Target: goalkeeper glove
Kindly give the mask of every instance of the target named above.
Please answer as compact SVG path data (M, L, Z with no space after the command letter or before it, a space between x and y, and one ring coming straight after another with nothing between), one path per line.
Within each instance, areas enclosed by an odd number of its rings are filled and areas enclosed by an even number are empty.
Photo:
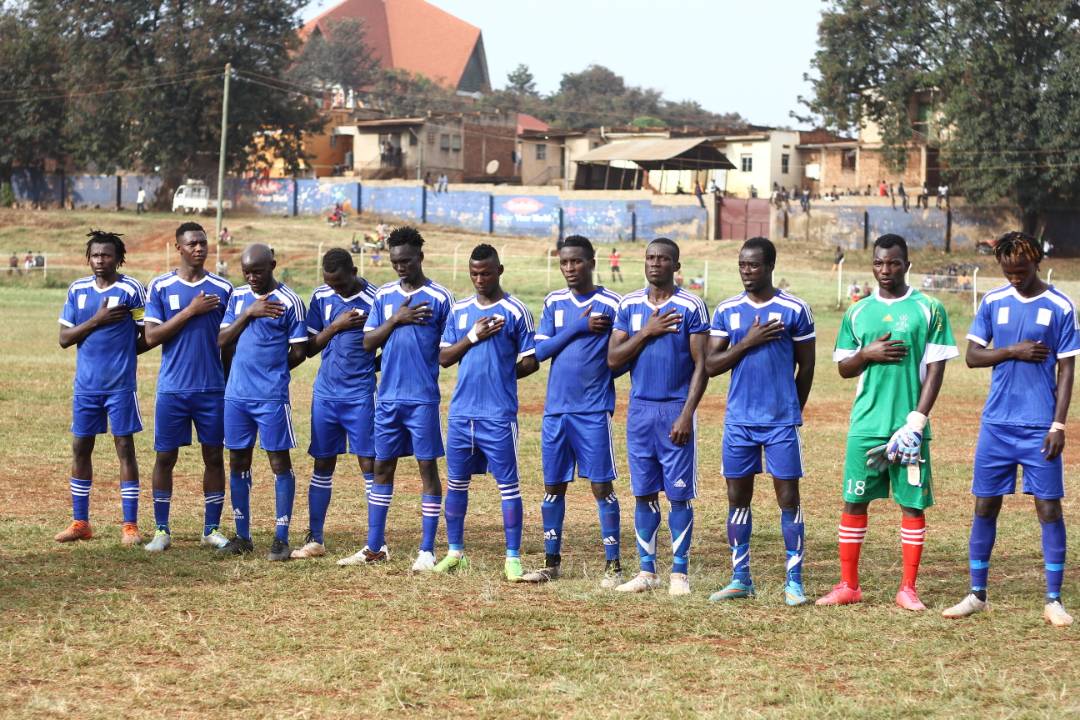
M874 447L866 452L866 467L877 473L883 473L891 464L886 455L888 444L886 443Z
M890 462L898 462L904 466L916 465L920 462L923 434L927 421L927 417L917 411L912 411L907 416L905 424L898 429L889 440L886 455Z

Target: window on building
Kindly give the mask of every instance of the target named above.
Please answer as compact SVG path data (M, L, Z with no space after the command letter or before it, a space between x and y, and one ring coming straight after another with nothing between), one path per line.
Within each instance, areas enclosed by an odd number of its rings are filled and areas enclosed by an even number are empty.
M335 148L336 144L336 139L337 135L331 134L329 138L329 147L331 148Z
M546 151L547 147L546 144L536 144L536 160L541 161L546 159Z
M781 154L781 174L789 174L790 158L790 154Z
M451 137L451 149L455 151L460 151L462 148L462 136L459 134L453 134Z
M444 151L449 151L451 146L450 143L450 135L445 133L440 135L440 149Z
M841 167L842 171L849 171L854 172L856 169L856 158L857 154L855 149L842 150L841 163Z
M412 132L408 132L409 140L408 142L409 146L416 146L418 143L418 134Z
M436 138L436 133L433 131L427 131L427 144L434 146Z
M742 154L741 157L741 171L745 173L752 172L753 168L753 159L752 155L748 154Z

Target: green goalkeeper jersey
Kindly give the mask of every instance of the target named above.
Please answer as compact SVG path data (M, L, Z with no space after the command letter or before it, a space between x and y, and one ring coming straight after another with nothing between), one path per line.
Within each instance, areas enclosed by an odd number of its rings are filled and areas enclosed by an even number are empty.
M940 301L910 287L904 296L894 299L881 298L878 291L851 306L844 315L834 350L834 361L839 362L854 355L862 348L889 331L891 340L902 340L909 352L901 361L893 363L869 363L859 377L855 400L851 412L849 436L888 438L904 423L909 412L916 409L928 363L947 360L959 355L946 312ZM929 424L924 437L930 438Z

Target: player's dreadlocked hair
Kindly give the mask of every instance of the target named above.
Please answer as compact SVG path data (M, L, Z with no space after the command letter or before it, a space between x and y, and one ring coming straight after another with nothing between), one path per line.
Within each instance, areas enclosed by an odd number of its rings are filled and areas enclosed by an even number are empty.
M587 259L592 261L595 257L595 251L593 246L589 240L583 236L579 235L570 235L563 240L562 247L577 247L582 249Z
M997 241L994 250L996 259L1000 263L1004 261L1021 261L1026 260L1038 264L1044 257L1042 249L1036 239L1025 233L1017 231L1004 233Z
M332 248L323 255L322 266L324 272L333 273L343 270L347 271L355 269L351 254L346 250L339 248Z
M424 245L424 240L421 234L415 227L409 226L398 227L391 231L387 238L387 244L390 248L402 245L408 245L413 247L419 249Z
M126 248L120 234L98 230L91 230L87 235L88 239L85 252L88 263L91 256L91 246L94 244L111 244L114 248L115 253L117 257L117 267L123 266L126 253Z

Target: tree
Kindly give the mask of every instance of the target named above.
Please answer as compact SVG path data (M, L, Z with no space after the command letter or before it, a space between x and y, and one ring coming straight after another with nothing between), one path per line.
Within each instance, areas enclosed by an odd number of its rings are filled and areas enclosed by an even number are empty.
M1022 211L1025 229L1033 230L1041 210L1077 198L1080 161L1080 73L1074 72L1080 56L1080 6L1073 0L1013 0L991 4L977 0L926 0L914 3L868 3L861 0L832 0L819 25L819 48L812 62L814 96L803 102L830 128L848 132L869 121L879 124L888 160L897 168L905 167L907 149L916 138L940 145L943 175L976 203L1010 200ZM937 99L931 113L941 133L917 126L909 105L918 92Z
M355 90L373 85L377 79L379 64L365 40L365 29L362 21L346 19L329 25L326 35L316 29L306 41L295 63L288 72L288 79L297 83L325 87L337 86L347 90Z
M62 158L62 130L64 111L64 94L57 81L60 69L59 39L44 18L31 16L14 5L0 4L0 57L5 58L0 64L0 112L4 118L0 125L0 185L10 184L14 166L42 169L46 160Z
M527 97L538 98L539 94L536 88L535 79L529 68L526 64L519 64L514 70L508 73L507 80L506 91L522 97Z

